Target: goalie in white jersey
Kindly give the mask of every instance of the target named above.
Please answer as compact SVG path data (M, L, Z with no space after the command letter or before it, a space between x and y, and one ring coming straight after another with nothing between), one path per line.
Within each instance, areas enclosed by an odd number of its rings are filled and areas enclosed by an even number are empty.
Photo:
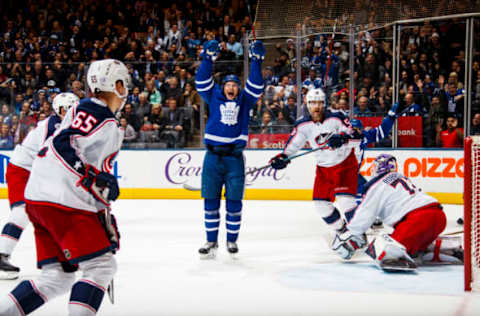
M361 248L367 244L365 233L378 216L384 223L394 228L393 233L380 235L371 242L366 251L375 261L380 268L387 270L414 270L418 263L462 263L461 241L453 238L437 238L446 227L446 217L439 202L434 198L424 193L403 175L397 172L397 165L395 157L384 153L374 160L374 177L365 184L361 203L353 210L345 214L348 222L343 232L338 233L331 247L344 259L350 259L357 249ZM412 258L418 256L418 261Z
M11 255L20 238L23 231L29 222L25 209L24 191L29 177L33 161L41 147L48 137L52 135L59 126L66 112L72 107L79 103L79 99L74 93L61 93L55 97L52 104L55 114L50 116L44 120L39 122L34 130L30 131L22 143L17 145L10 159L7 169L6 175L8 190L8 195L11 211L7 222L3 227L0 237L0 279L17 279L20 269L9 263L8 259Z
M37 255L37 266L43 270L38 278L21 282L9 295L0 300L0 315L24 315L32 312L49 300L70 291L69 315L92 315L98 311L106 289L116 271L116 263L113 254L118 247L118 234L109 223L115 223L114 218L106 218L103 212L109 205L109 201L116 200L119 194L118 180L111 174L114 159L120 149L123 139L123 134L115 117L115 113L120 110L126 102L130 78L127 67L117 60L107 59L93 62L88 69L87 80L94 97L82 100L79 105L70 109L60 127L39 152L33 163L32 170L25 191L26 211L34 227ZM77 268L83 272L81 279L76 281L74 272Z
M358 162L355 155L354 149L348 146L342 146L345 138L357 138L361 137L352 128L348 119L343 112L332 112L325 109L325 95L321 89L311 89L306 96L306 101L310 117L298 121L292 132L283 152L272 158L270 162L274 169L284 169L290 161L288 158L304 147L305 143L309 143L312 149L323 148L314 153L316 160L316 174L313 191L313 199L316 203L316 207L325 222L333 228L339 230L344 226L344 222L339 211L333 204L336 198L340 210L345 213L356 206L355 197L357 190L357 182Z

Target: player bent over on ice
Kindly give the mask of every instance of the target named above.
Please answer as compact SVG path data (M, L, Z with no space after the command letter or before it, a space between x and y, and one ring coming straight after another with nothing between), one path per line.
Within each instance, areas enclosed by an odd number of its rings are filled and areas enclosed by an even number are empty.
M219 53L218 41L213 40L205 43L202 55L203 59L196 76L196 84L197 90L209 107L209 113L204 140L207 151L205 155L202 170L202 197L204 198L205 224L207 243L198 250L202 258L214 258L218 247L218 233L220 221L220 216L219 212L222 188L225 184L226 213L227 249L229 253L235 255L238 251L237 241L241 222L242 204L245 182L245 168L243 152L248 140L248 132L249 112L263 92L264 85L261 70L261 65L264 58L265 50L262 42L256 41L251 44L249 50L251 61L250 73L244 89L240 89L240 79L234 75L228 75L223 78L221 86L215 85L212 75L213 64Z
M345 223L340 212L333 204L336 197L338 206L343 213L356 207L355 196L357 189L357 182L358 162L353 148L342 145L343 138L360 138L352 128L348 119L343 112L332 112L325 109L325 95L321 89L310 89L306 96L307 107L310 115L297 121L283 152L270 159L271 166L275 169L284 169L290 162L289 157L295 154L298 150L302 149L307 141L312 149L319 149L314 153L316 161L316 173L313 191L313 198L317 210L327 224L335 230L341 229Z
M344 259L350 259L357 250L365 246L367 242L365 233L378 216L386 224L393 227L394 231L390 235L380 234L368 246L366 253L373 258L378 267L387 271L405 271L414 270L418 264L463 264L463 254L460 238L439 236L446 226L446 217L439 202L416 187L408 178L397 172L397 165L395 157L387 154L381 154L374 160L374 177L364 185L363 198L360 204L353 210L345 214L348 222L345 231L338 232L331 248Z
M123 134L115 117L115 113L121 109L126 102L130 79L127 67L117 60L107 59L93 62L90 66L87 75L87 81L94 97L82 100L79 105L71 108L53 137L49 138L34 160L30 176L25 190L26 210L34 229L37 253L37 266L43 270L38 278L21 282L7 295L0 299L0 315L22 315L29 314L51 299L70 291L69 315L93 315L98 311L106 289L118 268L112 253L118 248L118 233L114 229L115 218L106 218L104 211L109 205L109 201L116 200L119 194L119 188L116 178L110 174L114 160L123 142ZM81 278L76 281L74 272L77 268L83 272Z
M30 173L33 161L46 139L52 135L59 126L64 116L69 109L79 103L79 99L74 93L60 93L54 99L52 105L54 113L46 119L39 122L34 130L30 131L22 143L16 146L8 165L6 175L8 190L8 195L11 211L7 222L3 227L0 237L0 279L14 279L18 278L19 268L10 264L8 260L16 246L21 236L23 231L29 223L28 217L25 210L25 205L24 192Z

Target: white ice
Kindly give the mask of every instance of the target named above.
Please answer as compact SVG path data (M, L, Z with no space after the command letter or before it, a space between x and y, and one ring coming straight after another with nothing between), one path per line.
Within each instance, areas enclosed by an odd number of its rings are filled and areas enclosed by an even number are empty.
M239 245L240 251L238 259L234 260L227 255L225 248L225 231L222 223L218 256L216 260L200 261L196 251L204 242L202 200L119 200L113 206L122 235L121 249L117 256L119 269L115 279L115 305L111 304L105 296L99 315L336 315L452 315L457 316L480 315L480 296L463 292L463 267L459 266L420 268L416 274L387 274L377 269L366 256L360 256L351 263L343 263L330 251L325 240L325 227L311 202L259 201L245 201ZM35 266L35 250L32 228L25 231L11 261L21 267L21 279L33 278L40 273ZM67 315L68 294L50 301L32 315ZM462 230L455 222L463 208L459 206L447 206L448 231ZM0 282L0 295L6 295L20 280ZM2 227L8 214L7 201L3 200L4 210L0 215Z

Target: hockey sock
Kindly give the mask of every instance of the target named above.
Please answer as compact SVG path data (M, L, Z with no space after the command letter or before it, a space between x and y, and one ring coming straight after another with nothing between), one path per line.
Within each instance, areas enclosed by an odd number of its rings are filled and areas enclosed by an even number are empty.
M37 309L44 304L47 300L44 296L40 294L33 281L26 281L21 282L17 287L8 294L11 299L15 304L20 314L25 315L30 313Z
M69 305L69 311L71 315L88 315L92 313L95 314L97 313L103 299L105 289L99 285L89 280L81 279L73 285L70 298Z
M0 253L10 255L13 251L19 240L24 229L29 222L28 216L25 211L25 204L21 204L13 207L6 224L3 228L0 237Z
M333 206L332 202L328 201L320 200L315 200L315 202L316 208L318 212L322 217L326 224L327 224L336 230L342 229L344 222L338 209Z
M237 241L241 223L241 218L242 202L239 200L227 200L226 203L226 210L227 208L226 219L227 241L233 242Z
M204 203L205 211L205 224L207 239L208 242L217 242L218 238L218 233L220 221L219 207L220 207L220 199L205 199Z

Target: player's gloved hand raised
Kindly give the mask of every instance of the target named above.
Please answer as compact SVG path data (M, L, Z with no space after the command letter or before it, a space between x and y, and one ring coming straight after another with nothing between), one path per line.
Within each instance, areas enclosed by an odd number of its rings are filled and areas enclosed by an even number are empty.
M263 61L265 54L266 51L264 45L262 41L255 40L257 41L252 42L249 47L249 57L254 61Z
M286 167L290 162L287 155L281 153L271 158L273 159L270 159L269 163L272 167L274 169L278 170L286 168Z
M328 143L329 146L334 149L341 147L343 145L348 142L348 141L351 137L343 133L339 133L341 134L334 134L329 138Z
M394 118L397 116L398 106L399 108L399 104L397 101L388 112L388 115L393 118Z
M350 231L346 230L345 232L341 233L337 233L332 244L332 248L342 259L347 260L351 259L351 258L358 249L363 248L367 244L367 240L365 234L360 236L352 235Z
M85 165L85 173L82 177L77 184L81 186L91 194L92 194L94 198L108 206L109 201L114 201L118 198L119 194L119 188L117 179L112 175L106 172L101 172L91 165ZM105 189L108 189L108 194L104 195Z
M219 46L219 42L215 40L211 40L206 42L203 44L203 49L201 53L201 57L205 58L212 61L212 62L216 60L219 54L220 50Z

